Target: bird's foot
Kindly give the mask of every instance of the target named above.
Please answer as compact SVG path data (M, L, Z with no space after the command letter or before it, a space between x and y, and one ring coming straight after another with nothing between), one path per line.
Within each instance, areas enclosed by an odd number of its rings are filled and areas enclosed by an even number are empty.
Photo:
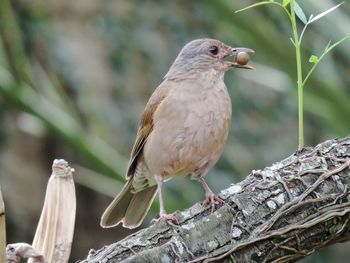
M223 200L218 196L211 192L211 193L206 194L206 198L203 203L204 206L207 207L211 206L211 210L212 214L214 212L216 203L223 204L226 202Z
M179 224L178 220L175 213L168 214L166 213L160 213L158 217L154 218L152 221L152 223L155 223L159 221L163 220L167 222L172 223Z

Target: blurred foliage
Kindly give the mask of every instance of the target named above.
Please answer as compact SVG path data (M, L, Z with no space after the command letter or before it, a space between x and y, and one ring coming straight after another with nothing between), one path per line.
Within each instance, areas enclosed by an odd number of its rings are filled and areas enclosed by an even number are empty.
M158 84L183 45L194 38L205 37L217 38L230 45L251 47L257 52L250 58L257 71L236 71L226 74L226 81L233 103L233 120L230 135L222 158L206 178L216 191L231 183L241 180L250 170L264 167L293 153L297 146L297 95L294 51L289 39L292 33L284 13L278 8L260 8L237 14L233 12L254 2L250 1L216 0L132 1L123 0L113 1L74 0L49 1L1 0L0 5L0 120L3 125L0 131L0 178L7 210L9 242L31 241L40 212L50 165L54 158L65 158L76 170L76 180L81 186L77 188L78 202L77 227L73 248L72 260L84 257L88 250L124 237L128 232L120 228L105 231L99 228L99 217L110 200L101 193L111 196L121 188L125 169L140 117L148 98ZM322 61L307 85L304 96L306 145L314 145L324 140L347 135L350 129L350 40L337 48ZM335 41L350 33L350 4L348 0L337 10L311 25L305 35L302 52L305 58L320 54L329 41ZM203 191L197 183L185 179L168 181L165 188L167 208L171 211L187 207L203 198ZM349 252L338 246L307 258L305 262L340 262ZM336 0L298 1L307 15L319 13L337 4ZM306 65L313 66L307 61L303 61Z

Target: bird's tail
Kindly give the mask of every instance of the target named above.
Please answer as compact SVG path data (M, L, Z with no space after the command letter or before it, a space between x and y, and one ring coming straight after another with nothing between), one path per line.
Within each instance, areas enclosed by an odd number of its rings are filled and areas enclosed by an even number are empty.
M122 222L124 227L131 228L136 228L141 224L149 209L155 196L157 189L156 185L146 188L145 189L135 193L132 193L132 180L129 180L127 184L123 187L122 191L118 194L105 211L102 215L100 225L105 228L113 227L117 225Z

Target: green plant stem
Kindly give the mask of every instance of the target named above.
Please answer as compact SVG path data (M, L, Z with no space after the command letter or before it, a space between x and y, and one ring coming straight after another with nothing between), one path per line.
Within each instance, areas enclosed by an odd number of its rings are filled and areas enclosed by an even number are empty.
M304 141L303 120L303 85L302 68L301 59L300 44L296 20L294 9L294 0L291 0L290 3L290 18L292 26L293 33L293 37L295 46L297 69L297 76L298 98L298 120L299 134L299 138L298 149L301 150L304 146Z

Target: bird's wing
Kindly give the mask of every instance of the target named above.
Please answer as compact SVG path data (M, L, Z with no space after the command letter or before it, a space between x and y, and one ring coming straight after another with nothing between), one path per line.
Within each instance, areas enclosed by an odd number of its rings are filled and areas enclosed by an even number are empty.
M161 103L167 96L169 92L170 85L167 85L166 81L159 85L156 89L149 100L147 104L143 114L141 118L140 125L136 137L131 153L130 161L129 162L127 172L127 178L132 178L135 172L142 153L143 148L148 137L152 131L153 127L153 117L158 107Z

